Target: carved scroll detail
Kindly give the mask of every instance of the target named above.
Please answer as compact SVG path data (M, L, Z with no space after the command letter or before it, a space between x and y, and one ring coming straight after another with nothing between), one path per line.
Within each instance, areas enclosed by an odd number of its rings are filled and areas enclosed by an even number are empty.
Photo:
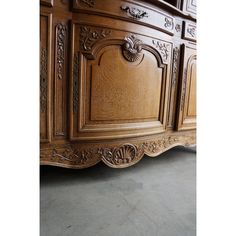
M47 81L48 75L48 69L47 62L48 64L47 55L47 51L45 48L41 48L40 57L40 111L41 113L45 113L47 109L47 97L48 79Z
M124 40L125 42L123 46L123 55L128 61L133 62L139 59L141 55L142 47L142 41L138 39L133 35L131 35L127 37L126 36Z
M148 17L148 13L144 11L134 7L131 7L123 5L124 6L119 7L121 8L121 10L125 11L128 15L135 19L141 19L145 17Z
M163 61L167 61L169 57L169 47L170 45L163 42L161 42L157 40L153 40L153 44L156 46L157 50L161 53Z
M193 37L195 38L196 34L196 28L194 27L189 27L188 29L187 27L187 32Z
M91 144L86 146L78 144L74 144L70 143L57 146L51 146L50 148L42 149L40 153L41 157L41 164L49 164L62 166L66 166L74 168L85 168L94 165L102 160L106 164L111 167L117 168L121 168L130 166L136 163L146 154L150 156L156 156L166 150L170 148L175 146L180 145L188 146L196 143L196 138L194 134L190 135L164 135L152 140L142 141L134 143L128 143L120 145L115 144L108 146L100 146Z
M179 52L179 48L177 47L175 47L173 51L173 69L172 82L173 86L176 82L178 73L178 68Z
M89 27L85 26L82 26L80 29L80 38L81 48L87 51L91 50L93 45L95 42L108 36L111 34L111 31L106 29L98 29L100 28L93 29Z
M62 80L64 75L65 53L65 46L67 30L67 26L65 24L61 23L58 23L56 27L56 64L57 78L61 80L61 78Z
M73 111L74 113L78 112L79 95L78 86L79 80L79 76L78 72L79 68L78 54L76 53L74 56L73 74Z
M91 8L94 7L95 3L95 0L80 0L80 2L86 5Z
M171 18L165 17L165 22L164 26L167 28L171 28L172 30L173 26L173 20Z

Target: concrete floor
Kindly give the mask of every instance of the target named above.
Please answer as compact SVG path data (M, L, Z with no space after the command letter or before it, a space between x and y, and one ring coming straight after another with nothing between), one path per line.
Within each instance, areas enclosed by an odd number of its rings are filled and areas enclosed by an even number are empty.
M133 166L125 169L113 169L108 167L101 163L88 169L80 170L72 170L54 167L41 167L41 193L40 216L41 220L40 225L40 236L196 236L196 211L195 207L196 181L196 152L180 148L175 148L161 155L157 158L150 158L144 157L140 162Z

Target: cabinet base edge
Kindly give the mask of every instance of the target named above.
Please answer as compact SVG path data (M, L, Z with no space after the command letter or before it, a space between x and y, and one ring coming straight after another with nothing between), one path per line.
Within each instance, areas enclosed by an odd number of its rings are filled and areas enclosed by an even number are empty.
M176 146L190 147L196 144L196 135L194 131L190 133L180 134L167 134L145 139L141 140L136 140L125 142L124 141L105 143L76 143L72 142L64 143L41 145L40 154L40 165L49 165L68 168L81 169L90 167L101 161L105 163L108 166L114 168L123 168L131 166L140 161L144 156L155 157L168 150Z

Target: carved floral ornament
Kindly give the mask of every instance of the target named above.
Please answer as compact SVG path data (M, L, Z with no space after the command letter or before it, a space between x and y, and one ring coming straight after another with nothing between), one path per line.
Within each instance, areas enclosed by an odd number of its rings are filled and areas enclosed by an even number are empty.
M123 55L128 61L133 62L137 60L141 57L142 45L142 41L138 39L133 35L132 35L125 37L124 41L126 42L123 45Z
M67 25L63 23L60 23L56 25L56 55L57 73L57 78L61 80L62 80L64 75L65 59L65 52L67 32Z
M48 75L47 60L47 51L45 48L41 48L40 59L40 111L41 113L45 113L47 109L47 89L48 83L47 79Z
M128 15L129 16L135 19L141 19L145 17L148 17L149 16L148 13L140 9L134 7L130 7L126 5L123 5L120 7L122 11L125 11Z
M80 38L81 48L86 51L90 51L91 50L93 45L98 41L110 35L111 33L112 32L108 29L97 28L93 28L86 26L81 26L80 29Z
M169 52L170 48L169 50L170 45L166 43L156 40L153 40L153 43L157 49L160 53L164 62L166 62L168 60L169 56Z
M85 168L94 165L100 161L102 161L110 167L119 168L130 166L136 163L146 154L150 156L155 156L167 150L172 147L179 145L189 146L196 143L196 139L195 136L184 136L172 135L170 136L162 136L154 140L145 141L140 143L133 144L129 143L118 146L106 147L96 147L92 145L88 147L80 147L76 144L66 144L58 147L54 146L48 149L42 149L40 153L42 163L59 163L59 165L69 166L70 164L76 168Z

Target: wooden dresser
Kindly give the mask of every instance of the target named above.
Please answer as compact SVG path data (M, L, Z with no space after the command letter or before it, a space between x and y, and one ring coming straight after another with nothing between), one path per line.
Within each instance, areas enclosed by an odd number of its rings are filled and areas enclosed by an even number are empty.
M145 155L153 157L177 145L188 146L196 143L196 0L175 0L171 1L151 0L40 0L40 163L44 165L51 165L72 168L84 168L92 166L101 161L111 167L118 168L127 167L136 163Z

